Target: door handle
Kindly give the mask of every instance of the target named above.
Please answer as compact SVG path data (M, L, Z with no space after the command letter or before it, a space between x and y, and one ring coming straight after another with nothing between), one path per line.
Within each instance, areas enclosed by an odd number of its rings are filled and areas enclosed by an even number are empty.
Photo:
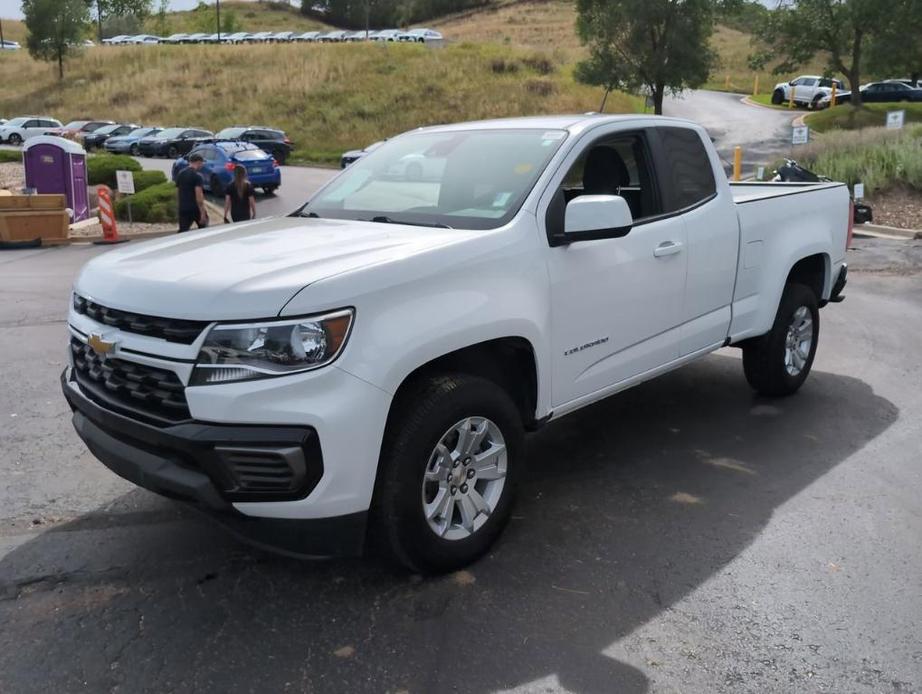
M683 244L680 242L668 241L660 244L654 249L653 254L656 257L661 257L676 254L681 252Z

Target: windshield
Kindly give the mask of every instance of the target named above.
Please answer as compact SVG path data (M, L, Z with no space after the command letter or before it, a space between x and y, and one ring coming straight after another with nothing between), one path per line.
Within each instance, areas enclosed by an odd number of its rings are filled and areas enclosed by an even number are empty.
M24 117L19 117L11 120L6 123L7 126L19 126L24 124L29 119Z
M155 129L151 128L137 128L128 133L126 137L134 137L138 138L143 137L147 135L151 135L155 134Z
M175 138L181 135L185 130L185 128L170 128L165 130L164 130L154 136L158 139L168 139Z
M350 166L299 211L300 215L471 229L492 229L503 225L514 216L544 169L568 134L564 130L504 129L410 133L388 141Z
M236 160L243 161L248 161L265 160L271 157L260 149L247 149L245 150L241 150L229 152Z
M102 127L101 127L94 132L101 134L108 134L123 126L117 125L107 125Z
M246 131L246 128L232 127L220 130L215 137L218 139L236 139Z

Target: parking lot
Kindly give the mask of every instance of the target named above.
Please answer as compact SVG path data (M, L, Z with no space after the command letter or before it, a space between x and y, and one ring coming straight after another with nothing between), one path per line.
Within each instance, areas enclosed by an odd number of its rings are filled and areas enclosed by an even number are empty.
M529 440L529 468L512 525L491 554L466 571L434 580L398 573L371 561L306 563L272 556L243 546L208 521L120 480L95 460L73 433L57 379L65 361L65 309L70 283L82 263L105 250L91 245L0 254L0 292L13 299L0 306L0 343L7 355L0 376L0 469L6 481L0 490L0 691L158 691L473 692L501 691L644 692L909 692L922 690L922 578L918 501L922 355L922 243L862 240L848 256L851 269L846 301L825 311L814 374L799 395L780 401L757 400L744 382L738 354L730 349L554 423Z

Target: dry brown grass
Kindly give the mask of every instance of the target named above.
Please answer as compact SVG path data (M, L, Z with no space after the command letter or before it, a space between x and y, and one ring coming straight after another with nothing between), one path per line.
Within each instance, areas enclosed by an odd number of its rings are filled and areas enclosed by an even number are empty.
M314 30L330 31L333 27L303 15L296 7L282 4L272 4L243 1L234 1L222 0L221 5L222 11L232 11L236 16L242 31L254 32L263 31L280 31L287 30L299 32ZM199 31L191 25L190 11L169 13L170 29L172 33Z
M201 126L214 130L233 124L260 123L285 129L296 144L295 157L313 161L334 161L344 149L366 144L421 125L504 116L588 111L598 107L600 90L574 83L570 66L546 54L495 45L457 44L435 49L417 45L337 45L285 44L238 46L145 46L90 49L67 63L65 82L58 83L52 65L35 62L23 51L9 58L9 87L0 91L0 114L48 113L65 120L80 117L105 117L148 124ZM639 103L634 98L618 94L609 98L608 111L634 111Z

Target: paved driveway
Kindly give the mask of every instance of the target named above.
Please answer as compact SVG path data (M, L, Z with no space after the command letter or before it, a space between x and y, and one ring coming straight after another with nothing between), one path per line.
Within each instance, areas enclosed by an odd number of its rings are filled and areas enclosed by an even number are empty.
M853 267L845 303L825 309L815 372L798 396L778 401L755 398L744 381L737 353L729 349L554 423L529 440L529 469L513 521L493 553L461 574L427 580L389 570L371 561L303 563L254 551L176 504L130 486L93 459L73 433L57 380L64 363L64 310L72 277L83 262L103 250L88 246L0 253L0 591L0 692L494 692L909 692L922 690L922 571L919 442L922 437L922 244L862 240L848 258Z

